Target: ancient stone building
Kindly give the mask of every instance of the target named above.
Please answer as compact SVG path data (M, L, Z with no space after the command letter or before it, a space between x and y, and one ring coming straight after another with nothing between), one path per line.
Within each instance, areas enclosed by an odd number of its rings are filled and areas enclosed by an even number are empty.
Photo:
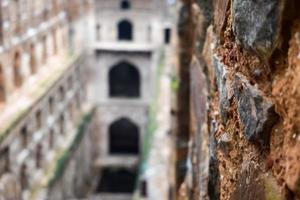
M38 0L34 1L24 0L0 0L0 7L0 143L0 199L10 200L43 199L67 199L84 193L83 184L87 182L82 178L90 173L90 161L93 154L87 152L92 152L91 145L87 139L79 143L78 141L83 133L88 134L92 131L88 128L92 122L90 117L93 113L91 108L86 102L86 77L85 58L83 53L85 40L84 26L91 10L92 2L88 0L84 1L76 0ZM70 180L70 184L62 184L60 180L63 167L69 160L74 165L79 165L75 155L71 160L70 158L75 145L80 150L76 153L85 152L85 164L76 167L77 181ZM68 172L69 178L74 179L75 169Z
M179 77L181 82L178 92L178 104L175 108L177 125L175 130L177 139L176 162L177 199L300 199L299 130L299 104L300 100L299 69L299 27L300 19L299 13L300 5L298 0L268 0L264 1L248 0L226 0L218 1L196 0L183 0L181 6L178 26L179 44Z
M95 144L99 153L96 163L100 171L99 184L96 192L104 199L132 199L133 194L139 170L139 165L143 152L143 146L148 124L150 104L153 98L158 62L162 50L161 47L165 41L165 37L169 38L168 34L169 27L163 18L166 14L166 2L155 0L96 0L95 2L94 37L95 41L92 45L93 51L92 53L93 61L91 65L91 83L90 92L98 95L92 95L91 100L96 105L97 109L96 113L99 126L98 132L98 139Z

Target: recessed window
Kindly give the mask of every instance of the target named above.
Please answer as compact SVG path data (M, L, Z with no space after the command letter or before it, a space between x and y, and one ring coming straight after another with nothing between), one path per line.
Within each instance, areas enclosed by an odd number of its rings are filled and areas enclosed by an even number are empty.
M121 5L120 6L122 10L127 10L131 8L130 2L127 0L123 0L122 2L121 0Z
M127 155L138 155L139 153L139 129L136 124L135 124L130 120L126 118L121 118L110 125L109 130L109 150L110 154Z
M65 94L64 87L62 86L59 87L59 92L60 100L63 101L65 97Z
M52 97L50 97L48 101L49 103L49 109L50 113L53 113L54 111L54 98Z
M41 110L38 110L36 113L36 123L37 129L41 129L42 127L42 115Z
M41 168L42 160L42 145L40 144L38 144L36 150L36 168Z
M138 69L134 66L126 62L122 62L118 64L114 66L113 66L109 72L109 93L110 97L125 98L138 98L140 95L140 75Z
M171 29L169 28L165 28L164 31L164 40L165 44L169 44L171 40Z
M131 22L127 20L123 20L118 23L118 40L130 41L133 40L133 26Z
M50 129L49 134L49 149L53 149L54 145L54 130L52 129Z
M22 164L20 172L20 180L21 188L23 191L27 189L28 187L28 177L27 166L24 162L24 164Z
M1 149L0 156L0 176L5 173L9 172L10 168L9 150L9 147L4 148L2 151Z
M59 126L60 128L60 133L63 135L65 131L65 119L63 113L60 117L59 125L60 124Z
M21 130L22 145L23 148L26 148L28 145L28 133L27 128L25 125Z

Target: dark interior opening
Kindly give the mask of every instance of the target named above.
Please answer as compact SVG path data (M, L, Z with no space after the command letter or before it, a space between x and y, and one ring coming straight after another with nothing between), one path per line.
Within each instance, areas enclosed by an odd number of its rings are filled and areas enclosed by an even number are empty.
M111 154L135 155L139 153L139 130L137 126L129 120L125 118L121 118L112 124L109 129L109 149Z
M148 185L146 180L143 180L141 183L141 187L140 185L141 189L140 187L141 196L144 197L148 197Z
M171 29L169 28L165 28L164 33L164 40L165 44L169 44L171 39Z
M97 193L117 193L130 194L134 192L137 175L137 171L136 169L116 168L104 168L102 171L100 180L99 181L97 188Z
M119 22L118 27L118 39L121 40L127 40L129 41L133 39L133 31L132 33L133 26L131 22L127 20L121 20L123 21Z
M124 0L121 2L121 6L120 6L122 10L126 10L130 9L131 6L129 1L128 0Z
M119 97L132 98L136 98L140 96L140 78L139 71L132 65L128 63L123 62L113 67L112 68L109 73L109 93L110 97Z
M10 170L10 160L9 151L9 147L6 147L0 151L0 176L1 176L5 173L9 172Z

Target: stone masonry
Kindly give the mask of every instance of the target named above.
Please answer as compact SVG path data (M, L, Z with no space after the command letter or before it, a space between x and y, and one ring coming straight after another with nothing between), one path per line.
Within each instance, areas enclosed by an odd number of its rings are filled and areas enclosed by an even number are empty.
M295 0L268 0L264 1L248 0L226 0L222 1L190 0L183 0L181 4L179 30L179 43L180 53L179 76L182 82L180 93L178 100L178 118L185 118L189 113L191 117L188 126L185 120L179 120L179 128L176 137L184 143L191 143L187 152L182 150L182 145L177 141L177 163L192 163L192 167L177 165L177 180L178 192L177 199L286 199L300 199L300 162L299 158L300 146L300 116L299 112L300 92L300 64L299 60L300 46L300 18L299 14L300 4ZM192 181L187 181L188 177L192 177ZM190 83L190 90L186 88ZM182 133L182 126L186 127Z

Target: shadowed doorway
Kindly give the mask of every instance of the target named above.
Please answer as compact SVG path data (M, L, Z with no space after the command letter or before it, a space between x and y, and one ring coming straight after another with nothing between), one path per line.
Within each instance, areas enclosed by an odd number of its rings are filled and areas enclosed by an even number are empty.
M126 62L122 62L118 64L114 66L113 66L109 72L109 96L112 97L139 98L140 94L140 75L138 69L134 66Z
M137 178L137 170L135 169L131 169L115 167L106 167L108 168L103 168L101 173L101 177L98 184L96 191L98 193L103 193L126 194L130 194L134 192L136 180Z
M124 118L121 118L110 125L109 130L109 150L110 154L136 155L139 154L139 130L137 126L128 119Z

